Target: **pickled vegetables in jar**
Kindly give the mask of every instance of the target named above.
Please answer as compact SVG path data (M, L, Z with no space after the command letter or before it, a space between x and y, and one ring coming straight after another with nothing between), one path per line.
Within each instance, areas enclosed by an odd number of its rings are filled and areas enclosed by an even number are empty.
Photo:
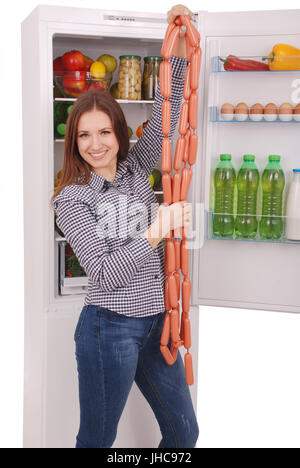
M134 100L141 100L142 96L142 89L141 84L142 80L141 69L141 56L128 55L126 56L120 56L120 62L118 82L119 95L119 99Z
M142 86L143 94L143 100L154 100L155 95L159 82L159 73L160 65L163 59L159 56L150 56L144 58L144 65L143 82Z

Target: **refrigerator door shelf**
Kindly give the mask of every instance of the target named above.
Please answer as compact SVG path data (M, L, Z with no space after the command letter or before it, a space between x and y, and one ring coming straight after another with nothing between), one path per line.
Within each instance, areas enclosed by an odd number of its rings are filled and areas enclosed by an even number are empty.
M117 99L116 101L121 104L151 104L151 106L154 102L154 100L125 100ZM54 98L54 101L57 102L62 102L66 101L75 102L76 100L76 98L67 98L63 97L65 98Z
M267 123L285 123L283 124L292 123L300 123L300 114L278 114L277 116L272 114L249 114L249 108L248 110L248 114L222 114L218 106L209 106L209 118L210 122L215 123L258 123L262 124Z
M282 72L300 72L300 69L295 68L294 70L225 70L224 68L224 64L223 60L227 58L226 56L222 57L218 56L213 56L211 59L211 72L214 73L231 72L235 73L240 72L251 72L251 73L255 72L272 73L277 72L275 73ZM242 60L251 60L266 64L268 64L267 60L263 61L261 56L239 56L238 58ZM288 57L288 56L284 58L291 61L295 57Z
M272 219L281 219L282 221L284 230L281 238L277 239L266 239L261 237L259 231L259 225L263 215L238 215L240 216L255 217L257 221L258 227L256 236L252 238L242 237L237 237L235 233L231 236L225 237L215 236L213 230L214 217L217 215L233 216L234 220L236 220L237 214L233 215L229 213L215 213L212 211L206 211L206 240L228 240L242 242L240 241L253 242L265 242L269 243L292 244L300 244L300 235L298 240L291 240L286 237L285 232L285 227L288 222L292 222L299 224L300 220L298 219L290 220L287 216L273 217L269 217Z

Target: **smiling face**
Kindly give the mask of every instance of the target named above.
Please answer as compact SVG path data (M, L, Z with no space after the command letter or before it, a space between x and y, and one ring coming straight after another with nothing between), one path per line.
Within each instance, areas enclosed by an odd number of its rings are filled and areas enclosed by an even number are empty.
M79 152L82 158L92 166L95 173L113 182L117 166L117 156L119 149L119 144L113 129L112 123L110 117L104 112L96 109L92 111L84 112L81 116L78 123L77 137L77 144Z

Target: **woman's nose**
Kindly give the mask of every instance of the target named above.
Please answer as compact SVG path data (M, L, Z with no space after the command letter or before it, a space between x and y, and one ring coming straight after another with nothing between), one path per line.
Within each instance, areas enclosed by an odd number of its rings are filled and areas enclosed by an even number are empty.
M96 134L98 135L92 135L92 138L91 143L92 149L97 149L101 148L102 143L102 139L100 135Z

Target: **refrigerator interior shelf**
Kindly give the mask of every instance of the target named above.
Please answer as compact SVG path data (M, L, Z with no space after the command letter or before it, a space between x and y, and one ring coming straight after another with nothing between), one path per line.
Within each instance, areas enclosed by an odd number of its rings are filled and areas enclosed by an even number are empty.
M296 68L292 70L224 70L224 65L223 60L227 57L215 56L211 58L211 72L214 73L226 72L227 73L241 73L239 72L246 73L254 73L252 72L259 73L275 73L300 72L300 69ZM239 56L238 58L242 60L252 60L260 62L265 64L269 64L267 60L263 61L261 56ZM285 57L285 59L290 60L294 58L299 62L299 57Z
M116 101L120 104L151 104L151 106L154 102L154 100L126 100L116 99ZM69 98L63 97L61 98L54 98L54 101L57 102L65 102L63 101L70 102L75 102L76 100L76 98Z
M65 140L63 139L55 139L54 141L58 143L64 143ZM136 139L132 140L129 141L130 144L134 144L138 142L138 140Z
M259 124L268 123L294 124L300 123L300 114L288 114L289 116L288 118L286 114L278 114L276 120L265 120L264 116L265 114L251 114L255 116L250 119L249 115L243 114L230 114L230 116L226 118L229 114L224 114L224 118L222 115L218 106L209 106L209 116L210 122L217 123L261 123ZM254 120L257 116L261 116L261 120ZM241 120L245 117L243 116L247 116L245 120ZM287 118L291 120L280 120ZM236 119L236 115L239 120ZM266 114L267 116L271 114Z
M265 242L269 243L292 244L300 244L300 219L289 219L297 229L299 233L299 239L295 240L289 239L286 236L286 226L288 219L286 216L270 216L266 217L274 220L278 220L278 219L282 221L283 233L281 237L277 239L275 238L261 238L259 230L260 222L263 217L262 215L238 215L239 216L243 217L244 216L256 218L257 222L257 233L255 237L238 237L235 232L230 236L215 236L213 230L214 218L216 215L223 216L233 216L235 222L236 222L237 214L220 213L216 213L212 211L206 211L206 236L207 240L228 240L242 242Z

